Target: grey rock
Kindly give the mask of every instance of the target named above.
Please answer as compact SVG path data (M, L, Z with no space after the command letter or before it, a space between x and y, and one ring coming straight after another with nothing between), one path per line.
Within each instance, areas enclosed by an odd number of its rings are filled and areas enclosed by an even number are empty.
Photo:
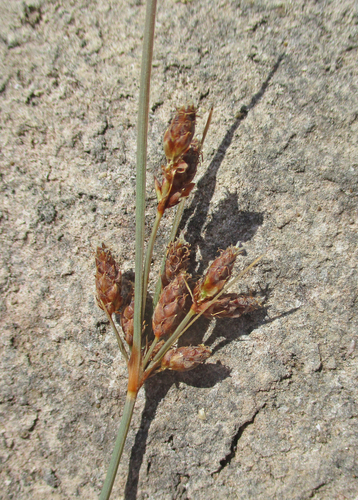
M199 106L197 132L200 137L209 108L214 105L213 121L206 140L196 186L186 205L182 228L197 260L192 274L201 274L220 249L240 241L246 253L237 260L236 273L264 252L263 260L237 286L237 291L253 291L266 298L263 310L245 317L212 323L202 320L186 334L186 343L211 345L214 354L205 365L185 374L163 373L149 380L139 396L112 498L145 499L355 499L358 491L357 448L357 215L358 173L357 9L351 0L325 2L205 1L158 3L149 121L146 238L156 213L153 180L164 160L161 139L175 108L191 100ZM94 301L94 250L103 241L115 252L125 272L134 268L136 129L144 2L14 2L3 2L0 30L0 193L0 281L1 291L0 418L1 496L11 499L98 499L115 441L126 393L126 370L107 320ZM151 273L153 289L173 215L167 214L160 229Z

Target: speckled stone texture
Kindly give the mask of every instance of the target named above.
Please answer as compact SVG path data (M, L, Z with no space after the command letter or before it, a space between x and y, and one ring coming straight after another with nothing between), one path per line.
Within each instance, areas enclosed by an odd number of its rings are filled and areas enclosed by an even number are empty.
M247 252L234 267L237 273L264 251L266 257L236 286L236 291L252 291L265 298L264 309L241 318L210 323L203 319L186 335L186 343L207 343L214 351L207 364L187 374L164 373L149 380L141 391L112 497L131 500L284 499L355 499L358 491L357 438L357 336L358 9L354 0L304 1L193 0L186 3L165 0L158 5L152 81L147 184L147 238L155 215L154 174L158 175L163 161L162 136L175 108L192 100L199 107L198 134L202 130L210 106L215 109L194 191L188 201L181 227L193 250L192 274L201 274L220 249L240 241ZM140 1L0 1L0 134L1 322L0 415L0 499L98 499L113 447L126 392L126 368L106 319L94 300L94 251L104 241L116 255L124 272L134 268L134 232L136 125L141 49L145 7ZM173 216L171 211L160 228L151 276L152 289Z

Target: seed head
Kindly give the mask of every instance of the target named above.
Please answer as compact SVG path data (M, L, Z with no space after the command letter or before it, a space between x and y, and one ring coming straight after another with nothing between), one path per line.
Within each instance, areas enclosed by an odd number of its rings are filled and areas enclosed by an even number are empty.
M166 204L166 208L172 207L178 204L181 200L189 195L195 185L192 181L195 177L200 157L200 152L201 146L198 140L193 140L188 150L183 155L177 164L173 166L174 174L171 187Z
M248 295L231 293L231 294L222 295L218 300L204 311L203 315L210 318L214 317L217 318L236 318L253 311L259 309L261 305L260 301L253 297ZM199 313L201 308L199 307Z
M197 284L194 290L194 299L197 306L204 301L210 300L219 292L220 292L231 275L234 264L239 251L236 247L230 245L226 250L222 251L219 257L213 261L206 274Z
M162 370L167 369L178 371L188 371L194 368L205 361L211 354L211 350L209 347L202 345L198 346L192 346L176 348L170 349L164 356L162 360L161 366Z
M96 259L96 280L97 302L99 307L103 310L102 302L110 315L119 311L123 301L121 294L121 273L117 264L111 254L111 253L103 243L102 247L98 247L95 259Z
M176 113L171 123L165 133L163 141L164 145L164 151L168 161L175 161L187 150L192 140L195 131L196 111L195 107L192 105L188 105L190 106L178 108Z
M190 245L180 238L178 238L173 242L169 242L167 253L164 272L161 277L163 287L167 286L180 272L186 271L189 263L190 251Z
M184 272L181 273L163 289L154 312L152 323L154 335L158 338L160 338L173 332L183 317L185 312L185 308L187 297L186 290L187 290Z
M134 295L132 294L130 302L124 308L121 317L121 326L124 333L127 344L131 346L133 343L133 336L134 328L133 324L134 312Z

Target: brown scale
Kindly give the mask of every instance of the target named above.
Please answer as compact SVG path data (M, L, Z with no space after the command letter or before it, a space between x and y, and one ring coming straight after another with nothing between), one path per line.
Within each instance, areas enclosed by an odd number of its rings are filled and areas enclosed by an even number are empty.
M210 318L214 317L219 318L236 318L260 308L261 306L261 302L255 298L244 294L239 294L231 293L219 297L218 300L204 311L203 315ZM198 309L204 309L205 303Z
M174 332L175 328L177 327L184 316L187 297L187 290L186 279L184 273L181 273L163 289L153 315L152 323L154 335L159 338Z
M198 346L190 346L170 349L164 356L162 360L161 366L162 370L167 369L178 371L188 371L195 368L200 364L204 362L211 354L211 350L209 347L202 345Z
M95 258L96 262L96 280L97 302L100 308L103 310L103 303L109 313L111 316L114 312L118 312L122 304L123 300L121 293L121 273L118 266L110 252L103 243L102 247L98 247Z
M196 309L202 302L210 300L219 292L220 292L231 275L234 264L239 251L236 247L230 245L226 250L222 251L219 257L213 261L206 274L196 285L194 291L194 300Z
M134 328L133 324L134 312L134 296L133 294L130 303L125 306L122 313L121 318L121 326L125 336L125 339L128 345L132 346L133 342L133 338Z
M190 252L190 245L182 239L178 238L173 242L169 242L167 253L164 272L161 277L163 287L167 286L180 272L186 271L189 264Z
M173 168L174 174L171 187L166 204L165 208L170 208L178 204L181 200L189 195L195 185L192 181L196 174L200 156L200 141L194 140L187 151L183 154L178 163Z
M188 105L190 106L178 108L172 121L165 133L163 141L164 151L168 161L174 161L180 157L188 148L194 135L196 119L196 108L192 105Z

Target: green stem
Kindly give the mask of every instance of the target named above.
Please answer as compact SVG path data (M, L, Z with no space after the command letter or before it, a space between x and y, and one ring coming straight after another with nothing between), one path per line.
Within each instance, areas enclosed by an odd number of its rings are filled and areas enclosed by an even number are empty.
M146 254L143 277L143 295L142 310L144 315L146 300L146 296L149 279L149 275L154 245L155 240L156 236L163 213L162 213L157 210L155 222L154 222Z
M102 300L101 302L102 306L105 312L113 330L116 336L118 345L121 352L127 363L128 363L128 355L121 338L112 318Z
M139 386L141 363L142 304L143 300L143 270L145 211L147 142L149 109L150 81L152 62L156 7L156 0L147 0L141 71L138 119L136 186L136 246L135 269L135 296L134 319L134 331L132 352L129 362L130 373L129 384L133 385L133 380L137 386L135 391L129 389L127 396L113 454L111 460L104 485L99 500L105 500L109 499L126 439L131 420Z
M154 339L143 361L142 368L143 366L143 370L144 369L147 363L151 356L154 349L157 344L159 339L156 337L154 337Z
M143 282L143 268L145 213L146 175L147 141L149 108L150 86L154 37L156 6L156 0L148 0L147 4L145 24L141 70L138 122L137 157L136 186L136 246L135 269L135 296L134 319L134 329L132 355L135 363L134 370L139 374L140 366L140 360L142 324Z
M105 481L101 493L99 500L108 500L110 497L113 485L124 446L129 428L132 416L137 394L128 392L127 395L122 417L113 452Z

